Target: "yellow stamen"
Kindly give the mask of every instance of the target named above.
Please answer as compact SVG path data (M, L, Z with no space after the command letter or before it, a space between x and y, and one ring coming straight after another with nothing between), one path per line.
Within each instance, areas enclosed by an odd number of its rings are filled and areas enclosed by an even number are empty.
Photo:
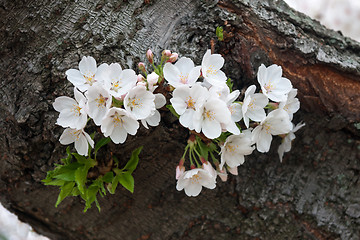
M86 80L86 84L89 84L91 87L94 82L95 84L94 76L96 75L92 74L94 75L87 74L89 75L83 75Z
M214 68L214 65L210 65L206 71L207 74L216 74L218 70L212 68Z
M100 95L98 99L97 97L95 100L98 104L96 105L99 107L105 107L106 103L106 102L108 98L103 97L100 93Z
M76 116L80 116L81 113L80 112L82 108L81 108L77 105L73 104L73 107L71 111L73 111Z
M186 102L188 110L189 108L195 110L195 103L194 98L193 100L191 96L189 96L188 98L187 96Z
M188 75L184 75L180 74L180 77L179 75L181 83L186 84L188 81Z

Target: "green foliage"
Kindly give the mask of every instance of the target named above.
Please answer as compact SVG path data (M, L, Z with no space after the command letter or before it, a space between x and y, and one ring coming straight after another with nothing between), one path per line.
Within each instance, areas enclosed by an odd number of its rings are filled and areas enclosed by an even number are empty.
M223 28L220 26L219 25L216 29L216 36L217 36L219 41L223 41L224 40L223 33Z
M109 171L103 175L98 176L96 179L89 179L88 174L91 169L97 166L97 161L90 156L86 157L75 153L71 153L70 148L67 148L67 157L61 160L62 164L57 164L54 170L47 172L47 176L43 181L45 185L58 186L60 190L55 206L56 208L67 196L80 196L85 202L85 206L84 213L93 205L94 201L97 207L100 212L100 206L97 198L98 194L103 198L107 192L114 194L119 182L124 188L133 193L134 189L134 179L132 175L138 164L139 160L139 155L143 147L139 147L133 151L129 160L123 168L119 169L119 162L116 157L115 166ZM100 148L110 142L110 138L103 138L95 145L94 152L95 157Z
M172 105L166 105L166 108L168 108L172 114L178 118L180 117L180 115L176 113L176 112Z
M226 83L229 88L230 92L234 91L233 90L232 87L233 89L233 83L231 79L229 77L226 82Z

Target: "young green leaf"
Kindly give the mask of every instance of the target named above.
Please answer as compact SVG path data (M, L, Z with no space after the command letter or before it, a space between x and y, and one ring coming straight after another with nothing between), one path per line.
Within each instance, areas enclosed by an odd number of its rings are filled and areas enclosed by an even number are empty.
M75 182L69 182L65 183L61 188L61 191L60 192L56 203L55 206L56 207L62 202L64 198L71 194L72 191L75 184Z
M234 91L232 90L233 86L233 83L229 77L226 82L226 83L229 88L230 92Z
M47 179L43 180L41 181L43 181L45 185L59 186L63 186L65 182L64 180L60 179L51 180L45 181Z
M109 172L108 172L102 177L102 181L104 181L106 183L111 183L113 181L114 175L112 171Z
M133 193L134 189L134 179L132 175L128 172L125 173L120 175L117 176L119 176L119 180L120 184L132 193Z
M137 166L139 161L139 157L138 156L140 153L143 147L143 146L140 147L134 150L133 151L129 161L127 163L125 167L123 168L125 169L130 173L131 173L135 170Z
M75 181L80 192L84 194L85 193L84 190L85 184L87 180L87 176L89 168L86 166L82 166L84 167L79 167L75 172Z
M99 186L94 182L94 183L90 185L86 192L86 201L85 206L86 204L84 211L85 213L87 210L87 209L91 208L91 204L96 200L96 196L99 190Z
M102 138L100 141L99 140L95 146L94 150L94 154L96 155L99 149L109 143L111 140L108 136L107 138Z
M180 115L176 113L176 112L172 105L166 105L166 108L168 108L172 114L178 118L180 117Z
M111 184L108 188L108 191L112 194L114 194L116 189L119 182L119 176L121 175L118 175L114 177Z
M220 26L219 25L216 29L216 36L217 36L219 41L223 41L224 40L223 33L223 28Z

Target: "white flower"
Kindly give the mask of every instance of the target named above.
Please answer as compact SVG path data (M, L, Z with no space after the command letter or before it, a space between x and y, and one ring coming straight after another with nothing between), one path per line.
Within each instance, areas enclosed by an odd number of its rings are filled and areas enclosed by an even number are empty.
M79 129L83 129L87 122L87 114L85 110L86 98L74 87L74 92L75 100L69 97L63 96L56 98L53 104L54 109L60 113L56 124L57 124L63 127L67 127Z
M154 91L157 87L158 86L153 86L158 83L159 74L158 76L155 72L151 72L153 73L147 75L147 78L148 88L151 92L155 92Z
M267 97L263 94L259 93L254 94L256 89L255 85L251 85L246 91L242 107L242 111L244 122L247 128L249 128L249 119L260 122L261 121L265 119L266 115L264 108L268 103L269 102Z
M148 129L148 125L153 126L158 126L160 122L161 116L158 110L156 110L154 110L152 114L148 117L144 119L141 120L141 124L142 123L144 127ZM166 99L163 94L158 93L160 94L154 94L155 96L155 101L154 99L155 107L157 109L158 109L162 107L166 104Z
M183 85L192 86L196 82L200 75L200 66L196 67L195 68L193 61L189 58L185 57L181 57L173 66L173 64L169 62L165 64L163 69L164 77L168 82L171 85L176 88Z
M225 74L225 73L220 70L223 66L224 62L224 58L219 54L211 54L211 50L209 48L203 57L201 67L202 75L207 82L214 86L220 86L226 83L227 78Z
M112 107L108 112L102 121L101 130L105 137L111 136L110 137L115 144L126 142L125 141L128 133L132 135L135 135L139 127L139 123L128 113L123 109Z
M153 93L149 91L146 90L146 87L142 86L137 86L133 88L132 88L125 97L124 100L124 106L127 111L132 114L135 118L139 120L144 119L148 117L156 110L154 101L155 97Z
M94 84L93 86L89 87L88 91L85 94L88 100L87 105L87 111L89 115L94 121L97 126L101 125L102 120L105 115L110 107L112 102L112 98L108 91L104 89L102 85L98 84Z
M70 144L74 142L75 142L75 148L80 155L88 156L88 147L89 143L92 148L94 147L94 142L88 134L82 129L78 130L79 129L67 128L66 128L61 136L59 140L61 144L66 145Z
M272 135L277 135L289 133L292 129L292 124L289 119L288 114L282 109L276 109L268 114L268 116L253 130L252 135L252 141L256 143L257 150L260 152L267 152L269 151L272 139Z
M105 63L99 66L99 68L104 69L98 76L99 79L103 80L105 88L109 91L112 96L119 98L123 95L127 94L136 84L137 80L137 76L134 71L135 70L129 69L122 70L121 66L117 63L113 63L109 65Z
M195 84L195 85L191 87L187 86L181 86L177 88L173 91L173 96L170 100L174 109L180 116L179 120L181 125L188 128L193 131L194 127L194 121L193 119L195 111L201 107L207 99L208 95L208 90L199 84Z
M232 135L227 138L224 144L221 148L221 160L220 169L222 170L225 163L231 168L237 167L238 166L244 163L245 159L244 156L246 155L250 155L253 151L256 148L253 145L251 137L251 132L250 130L246 130L244 131L238 135Z
M270 100L277 102L284 101L286 101L287 97L287 95L290 91L292 89L292 85L290 81L290 80L287 79L282 77L282 68L279 66L274 64L266 68L262 63L258 70L257 77L262 90L262 93L267 96Z
M205 187L209 189L214 189L216 186L216 180L212 174L208 171L204 169L200 168L196 168L182 173L177 182L176 190L180 191L184 189L187 196L198 196L202 189L202 187Z
M201 130L207 138L213 139L219 137L222 131L222 125L228 125L231 120L231 114L225 103L216 96L210 96L206 102L195 112L194 117L194 123L195 131L199 133Z
M105 70L102 68L97 68L96 61L92 56L85 57L85 55L79 63L79 70L74 69L70 69L65 72L67 76L67 79L76 87L81 91L83 92L85 91L96 82L98 81L98 74L103 72Z
M305 126L305 123L299 123L284 137L281 144L279 145L278 150L278 151L280 162L282 162L283 156L285 152L289 152L291 149L291 144L292 142L296 137L294 133L304 126Z
M300 103L298 99L294 97L297 95L297 89L292 89L288 94L287 100L279 103L279 108L281 108L285 110L288 113L290 121L293 119L293 114L298 111L300 107Z

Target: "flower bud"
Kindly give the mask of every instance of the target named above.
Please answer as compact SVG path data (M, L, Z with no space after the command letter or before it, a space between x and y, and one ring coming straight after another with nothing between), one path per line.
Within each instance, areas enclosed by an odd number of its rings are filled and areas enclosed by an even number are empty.
M217 174L223 182L226 182L228 177L228 175L225 169L221 171L217 171Z
M237 167L233 167L233 168L228 167L228 169L227 169L230 173L234 175L238 175L238 168Z
M145 64L143 62L139 62L138 67L143 73L146 73Z
M146 53L146 56L148 60L151 64L153 64L153 60L154 56L151 50L149 48Z
M178 58L178 54L176 53L172 53L170 56L168 61L172 63L174 63Z
M143 75L142 74L138 74L137 77L137 82L145 82L145 79Z
M179 166L179 164L176 168L176 179L178 180L183 173L184 173L185 169L185 167L183 166Z
M153 72L147 76L147 81L150 85L154 85L157 84L159 76L160 75L158 75L154 72Z
M145 86L146 88L146 82L137 82L137 84L135 85L140 86Z
M212 166L210 162L207 161L203 162L202 167L202 168L208 172L214 177L216 177L216 172L214 168Z
M170 57L171 55L171 51L169 50L163 50L162 55L163 56Z

